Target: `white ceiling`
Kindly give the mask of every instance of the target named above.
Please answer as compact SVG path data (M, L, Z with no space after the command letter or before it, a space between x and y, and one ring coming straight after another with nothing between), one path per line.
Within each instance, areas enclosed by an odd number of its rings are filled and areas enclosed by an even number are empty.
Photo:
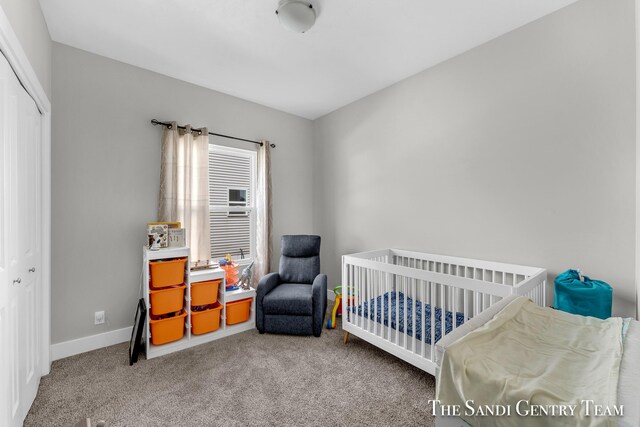
M278 0L40 0L52 40L307 118L314 119L572 3L577 0L312 0L319 16L314 27L305 34L289 32L279 25L275 12Z

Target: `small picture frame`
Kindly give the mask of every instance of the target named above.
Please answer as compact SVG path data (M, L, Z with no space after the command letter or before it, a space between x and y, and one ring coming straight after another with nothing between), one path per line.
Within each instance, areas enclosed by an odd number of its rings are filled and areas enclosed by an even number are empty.
M168 231L169 239L169 247L186 247L185 230L184 228L171 229L171 227Z
M142 344L142 336L144 328L147 312L145 301L142 297L138 303L134 320L129 348L129 361L131 366L138 361L138 358Z

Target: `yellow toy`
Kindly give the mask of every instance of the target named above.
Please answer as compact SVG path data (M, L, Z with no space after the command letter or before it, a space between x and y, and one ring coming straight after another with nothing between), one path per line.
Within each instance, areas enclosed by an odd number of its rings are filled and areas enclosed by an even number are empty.
M338 286L333 289L335 296L336 294L335 303L332 312L331 318L327 322L327 329L334 329L336 326L336 316L340 316L342 313L342 286ZM349 287L347 287L347 295L349 299L349 304L352 305L353 298L350 291L352 289Z

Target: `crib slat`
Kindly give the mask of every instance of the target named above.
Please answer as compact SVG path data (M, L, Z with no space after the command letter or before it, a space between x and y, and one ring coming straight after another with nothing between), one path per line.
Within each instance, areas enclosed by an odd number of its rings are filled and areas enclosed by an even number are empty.
M539 289L539 305L543 307L547 304L545 302L544 299L544 294L543 292L544 282L539 286L538 291Z
M456 320L457 316L457 308L458 292L457 288L453 288L452 290L454 295L453 294L453 299L452 320L452 330L456 330L457 328L457 324Z
M383 303L383 312L384 314L386 309L386 316L387 322L385 328L386 338L390 343L392 339L390 328L391 324L391 295L393 291L395 282L395 276L389 272L388 277L389 280L387 284L386 295L386 303L387 305L385 310L384 305L384 300ZM393 264L393 258L394 257L390 258L390 263Z
M371 331L370 326L371 321L370 320L372 315L371 298L370 270L368 267L365 271L366 300L368 308L367 312L366 321L366 328L369 333Z
M385 291L386 297L386 307L387 322L385 327L386 331L387 340L391 342L391 313L391 294L393 290L393 275L389 275L391 280L388 284L388 289L386 293ZM383 301L383 314L384 312L384 305L385 301Z
M407 300L407 285L408 279L403 275L403 287L404 303L403 308L404 306L403 315L404 318L403 323L403 346L406 350L407 346L408 329L407 318L408 307ZM406 266L408 265L408 259L402 264Z
M363 309L365 304L369 303L366 299L366 268L362 267L360 272L361 288L361 301ZM364 309L361 317L361 322L362 322L361 326L364 330L366 328L364 312Z
M440 284L440 288L441 290L440 295L441 299L440 304L441 302L440 311L441 309L440 329L441 333L440 338L441 339L445 336L446 328L446 318L445 313L446 315L445 300L446 287L444 284Z
M387 287L387 281L386 274L381 271L380 276L380 285L381 305L379 310L380 320L380 335L383 339L384 337L384 294ZM382 261L386 263L386 259Z
M352 284L353 300L352 304L355 311L353 313L352 319L352 323L357 327L358 319L358 311L357 313L358 305L358 300L357 298L358 292L357 267L352 265L352 276L353 280Z
M430 359L434 362L435 336L435 304L436 299L435 292L435 285L433 282L429 282L430 290L431 292L430 305L430 354L431 352Z
M347 308L347 313L343 312L342 317L343 315L343 323L349 323L351 319L349 299L347 298L346 304ZM351 275L352 266L347 264L346 269L346 284L347 286L351 286L353 282Z
M358 278L358 267L354 265L353 270L353 275L354 281L353 285L354 301L353 305L355 310L354 315L354 325L359 327L359 322L360 322L358 313L359 301L359 288L360 284Z
M395 289L396 297L395 302L396 308L395 312L394 319L396 323L395 334L395 344L398 345L399 343L399 298L400 300L399 293L399 282L397 277L396 275ZM390 327L392 326L390 323Z
M539 291L539 305L543 307L547 304L546 303L544 300L544 292L543 292L545 284L544 285L544 281L539 287L538 289Z
M349 268L350 268L349 264L345 264L344 266L343 264L343 275L342 279L343 285L348 287L350 282L349 273ZM348 315L348 300L342 302L342 306L343 310L342 317L343 329L346 322L347 323L349 318ZM346 310L344 310L345 306L346 304Z
M361 322L360 328L364 329L365 327L364 308L364 304L366 303L365 286L365 268L361 267L359 275L360 275L360 300L361 306L363 310L362 312L362 316L360 316Z
M377 298L380 293L380 270L374 273L375 278L374 281L374 293L373 297L375 301L374 302L374 321L373 325L374 329L373 333L379 336L379 324L377 320L378 318ZM380 262L383 260L379 260Z
M421 347L422 357L425 357L426 351L427 332L425 327L426 311L426 304L428 300L426 293L426 286L425 282L421 280L420 283L422 291L422 298L421 307L422 311L421 322Z
M469 318L468 313L467 301L468 297L468 291L463 289L463 306L462 308L463 318L465 322Z
M362 268L358 267L356 271L357 273L356 280L358 284L358 305L361 309L361 314L358 318L358 327L363 328L363 323L364 309L362 295L362 289L363 285L362 276Z
M374 272L372 268L367 268L367 301L369 301L369 307L367 319L368 324L367 329L369 332L373 333L375 328L375 318L372 318L374 314L373 312L373 308L371 305L371 301L373 297L374 276Z
M358 283L356 279L356 270L355 266L351 266L351 275L352 285L351 283L353 294L353 301L350 303L354 310L358 310L358 301L356 296L358 293L358 289L357 287ZM354 311L351 315L351 323L356 324L357 320L357 316L358 312Z
M398 337L398 344L404 347L404 339L403 335L400 331L400 326L406 311L405 309L406 303L403 307L403 312L399 311L396 312L396 333ZM399 291L403 296L402 298L406 297L405 287L405 283L406 279L405 276L401 276ZM405 266L405 257L401 257L400 265ZM398 299L398 307L401 307L400 302Z
M350 320L349 299L348 301L348 297L345 303L344 301L343 304L347 303L346 304L347 309L345 313L343 309L342 317L343 315L343 324L349 322ZM351 265L347 264L346 267L346 280L343 279L343 282L347 282L344 284L347 286L351 286L352 282L351 277Z
M538 305L542 307L544 307L544 304L542 304L542 286L540 285L539 284L537 288L538 294Z
M353 281L354 279L353 286L353 305L355 310L354 313L353 322L355 326L359 326L359 317L358 313L359 301L358 297L359 293L358 269L357 266L353 266Z
M412 318L413 322L413 330L412 328L413 334L412 351L416 354L416 345L417 337L416 339L417 333L416 324L417 308L417 304L418 296L416 292L416 279L411 279L412 284L413 306ZM416 261L414 258L413 267L414 269L416 266Z
M478 307L477 294L479 294L475 291L473 291L473 313L474 317L477 316L478 312Z

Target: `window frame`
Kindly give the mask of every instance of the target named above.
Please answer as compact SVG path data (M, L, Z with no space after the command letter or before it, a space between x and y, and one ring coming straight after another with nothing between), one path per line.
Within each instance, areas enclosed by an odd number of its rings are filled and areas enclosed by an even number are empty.
M232 259L240 264L247 264L254 260L256 248L256 214L255 197L257 185L257 151L255 150L231 147L209 143L209 153L224 154L241 157L247 157L250 161L250 184L249 188L230 187L226 185L226 206L213 205L211 199L209 202L209 213L220 212L227 213L228 218L230 212L246 213L250 220L250 243L249 254L245 254L245 258L243 259L237 256ZM246 204L246 206L236 207L229 206L229 189L236 189L247 190L249 200ZM237 217L241 215L231 215L231 217ZM212 188L208 188L209 192Z

